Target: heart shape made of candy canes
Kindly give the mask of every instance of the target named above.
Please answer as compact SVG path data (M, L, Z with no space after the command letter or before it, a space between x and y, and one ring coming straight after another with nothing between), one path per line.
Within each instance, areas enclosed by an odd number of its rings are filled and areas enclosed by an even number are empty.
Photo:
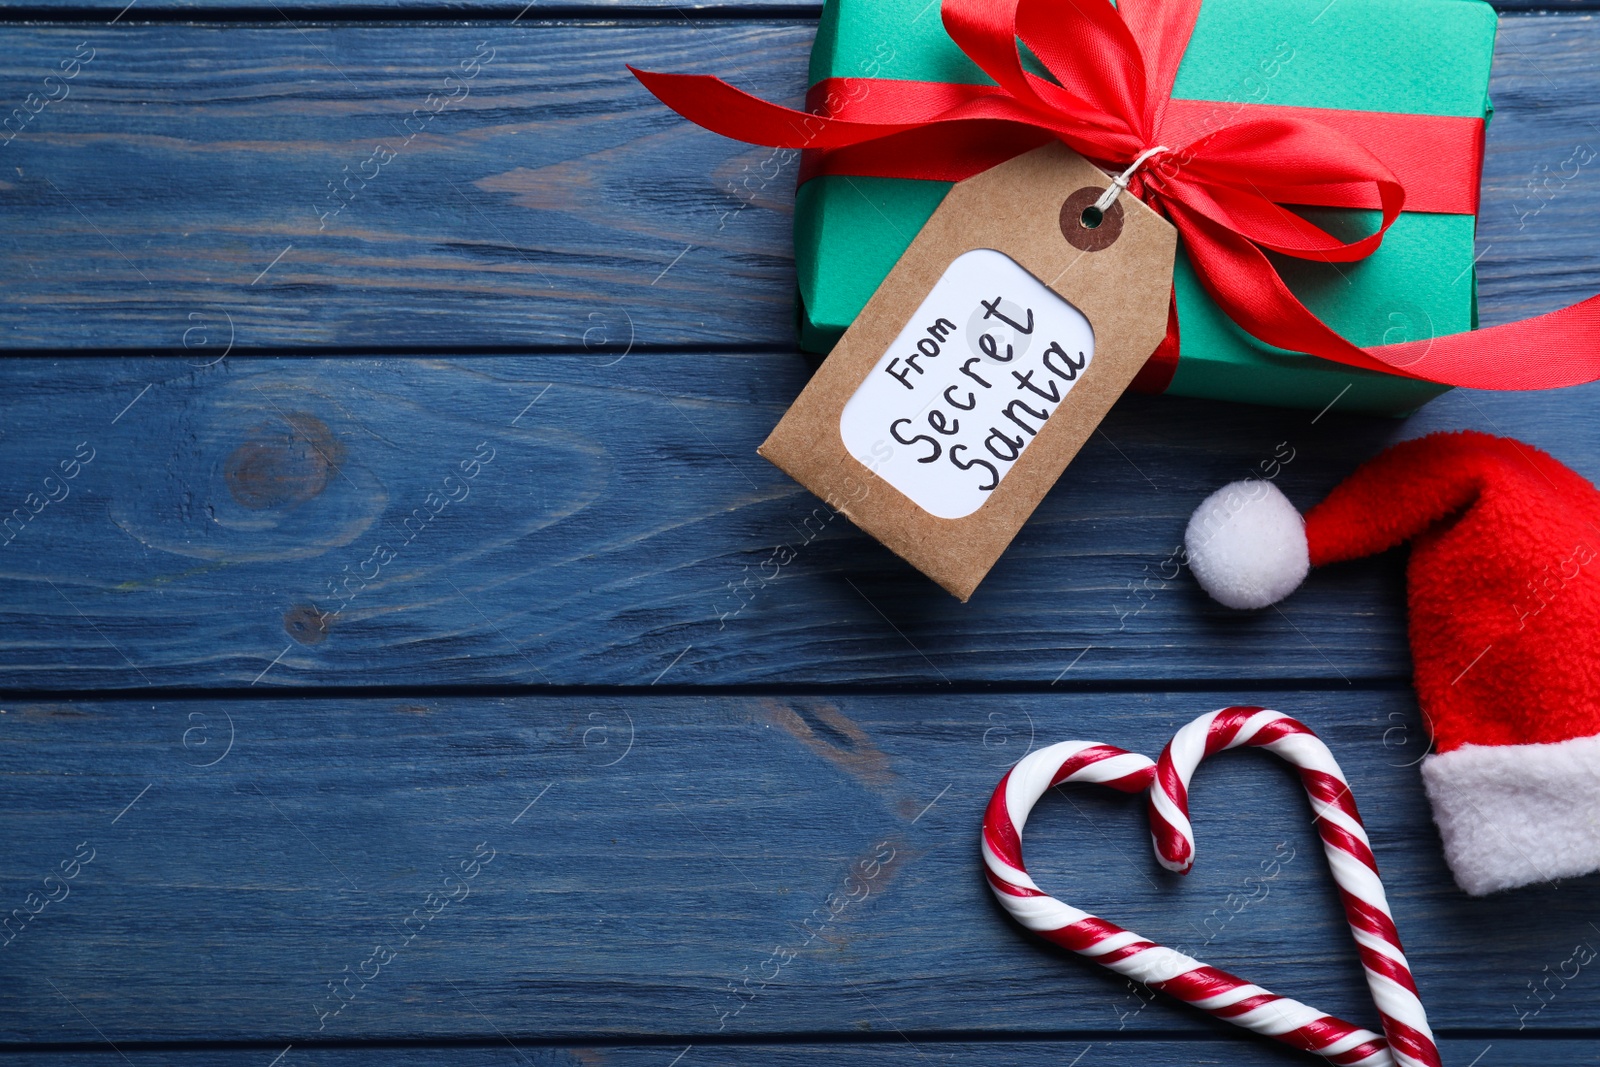
M1083 741L1061 742L1025 756L1002 778L986 810L981 841L988 882L1002 906L1024 927L1109 969L1241 1027L1320 1056L1341 1067L1441 1067L1440 1057L1392 918L1370 844L1345 777L1326 745L1307 727L1282 713L1254 707L1232 707L1202 715L1178 731L1157 760L1108 745ZM1180 874L1191 869L1196 849L1188 813L1188 785L1201 760L1217 752L1241 746L1261 747L1295 765L1312 804L1314 817L1382 1025L1382 1036L1241 979L1048 896L1024 869L1020 836L1030 810L1051 786L1074 782L1093 783L1131 794L1147 791L1153 845L1161 865Z

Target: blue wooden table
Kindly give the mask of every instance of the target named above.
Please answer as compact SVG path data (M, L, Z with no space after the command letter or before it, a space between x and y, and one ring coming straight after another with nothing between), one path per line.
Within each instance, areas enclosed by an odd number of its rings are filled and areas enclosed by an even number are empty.
M1406 421L1135 397L1121 401L970 603L958 605L753 454L815 365L793 348L792 170L678 120L641 91L623 64L723 73L767 97L798 102L817 11L813 0L542 0L535 6L489 0L84 0L0 4L0 338L0 843L0 1064L377 1065L1284 1064L1304 1062L1026 938L986 896L974 847L983 802L1006 766L1033 745L1087 736L1152 753L1193 714L1237 701L1277 706L1319 729L1351 775L1447 1062L1462 1067L1600 1063L1600 879L1583 879L1470 901L1450 883L1414 766L1428 745L1409 683L1399 556L1328 569L1275 612L1236 616L1208 602L1173 562L1187 513L1210 488L1290 453L1277 482L1305 506L1388 441L1468 426L1524 438L1600 478L1600 391L1447 395ZM1033 872L1059 895L1275 989L1356 1020L1376 1020L1292 775L1267 757L1236 753L1203 768L1193 791L1202 860L1186 880L1159 871L1135 805L1088 792L1052 797L1029 825ZM1483 321L1516 319L1600 291L1600 27L1587 0L1546 12L1503 7L1479 244Z

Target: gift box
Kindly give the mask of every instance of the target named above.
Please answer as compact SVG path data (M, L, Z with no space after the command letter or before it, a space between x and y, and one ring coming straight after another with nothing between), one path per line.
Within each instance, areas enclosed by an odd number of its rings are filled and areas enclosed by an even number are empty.
M1487 90L1496 26L1494 9L1476 0L1205 0L1173 88L1174 100L1215 101L1222 110L1247 104L1488 120ZM1405 210L1374 253L1354 263L1325 264L1272 255L1279 272L1310 310L1347 339L1365 347L1457 334L1476 326L1475 214ZM803 183L796 194L795 238L802 348L825 353L851 323L950 188L949 182L825 173ZM1294 407L1400 414L1413 410L1447 388L1427 381L1359 369L1263 344L1236 326L1209 298L1180 244L1174 282L1181 346L1164 391L1175 394ZM831 77L981 84L990 82L945 33L937 0L826 0L809 70L812 85ZM1348 240L1373 231L1379 225L1379 211L1298 208L1307 218Z

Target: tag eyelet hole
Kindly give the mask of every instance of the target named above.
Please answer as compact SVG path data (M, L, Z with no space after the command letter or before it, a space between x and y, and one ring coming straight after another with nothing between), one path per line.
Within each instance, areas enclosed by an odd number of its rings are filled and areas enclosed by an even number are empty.
M1062 236L1068 244L1082 251L1095 252L1111 247L1118 239L1125 223L1124 207L1115 200L1107 209L1099 209L1097 204L1105 190L1103 185L1080 188L1064 200L1059 210L1058 225Z

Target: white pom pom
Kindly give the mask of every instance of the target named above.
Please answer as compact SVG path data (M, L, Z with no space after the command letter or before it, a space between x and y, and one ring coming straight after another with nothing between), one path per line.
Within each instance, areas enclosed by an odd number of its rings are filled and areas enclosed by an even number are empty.
M1297 589L1309 571L1309 557L1303 519L1282 492L1270 481L1250 480L1232 483L1212 494L1193 513L1184 536L1189 566L1202 587L1217 601L1230 608L1253 609L1270 606Z

